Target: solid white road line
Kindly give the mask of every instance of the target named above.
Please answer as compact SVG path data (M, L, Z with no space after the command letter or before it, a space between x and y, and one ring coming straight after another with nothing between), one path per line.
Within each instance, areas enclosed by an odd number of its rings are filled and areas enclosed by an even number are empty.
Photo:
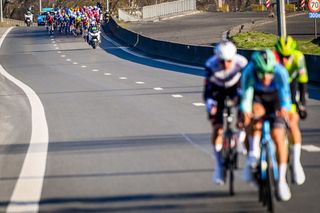
M6 78L23 90L29 100L31 108L32 130L29 148L27 153L18 179L16 184L8 206L7 207L6 212L38 212L39 208L39 199L40 201L45 172L48 144L49 139L48 134L48 128L44 108L38 96L31 88L12 76L0 65L0 73ZM10 31L13 28L9 28L3 35L0 40L0 48L5 37Z
M320 152L320 147L318 147L314 145L302 145L301 148L306 151L311 152Z
M142 58L149 59L163 63L179 66L202 70L203 68L204 67L197 66L187 65L174 62L158 59L148 57L134 52L128 49L130 48L126 47L123 47L118 43L113 40L106 35L105 34L103 31L101 34L104 39L105 39L122 50L132 55Z
M177 98L183 98L183 96L179 94L175 94L173 95L172 96L172 97Z

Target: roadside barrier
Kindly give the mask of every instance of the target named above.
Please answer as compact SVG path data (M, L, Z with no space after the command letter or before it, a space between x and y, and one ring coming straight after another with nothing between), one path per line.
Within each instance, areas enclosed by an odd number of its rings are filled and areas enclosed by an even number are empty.
M102 25L105 32L110 33L119 40L131 47L139 50L151 55L168 59L192 65L203 66L207 59L212 56L213 52L213 48L210 46L198 46L157 40L140 35L136 33L123 28L117 24L114 19L110 18L109 22ZM320 55L305 55L306 61L309 77L310 82L315 83L320 83ZM249 60L254 50L250 50L238 49L238 53L244 56Z
M25 22L21 20L11 19L5 18L3 19L4 23L5 23L12 26L26 26ZM36 23L33 22L31 26L36 26Z

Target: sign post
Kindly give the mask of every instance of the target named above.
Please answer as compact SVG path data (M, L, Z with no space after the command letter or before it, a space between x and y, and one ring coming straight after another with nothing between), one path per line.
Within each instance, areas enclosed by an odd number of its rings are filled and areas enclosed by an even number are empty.
M314 20L314 28L315 38L317 38L317 18L320 18L320 0L309 0L308 5L309 11L310 11L308 15L309 15L309 18L313 18Z

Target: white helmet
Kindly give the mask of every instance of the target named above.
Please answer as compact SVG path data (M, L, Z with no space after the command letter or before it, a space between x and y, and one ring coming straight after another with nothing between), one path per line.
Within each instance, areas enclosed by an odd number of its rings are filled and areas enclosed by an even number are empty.
M237 50L235 45L230 41L222 41L215 47L214 52L217 57L222 60L229 60L233 59L233 58L236 54Z

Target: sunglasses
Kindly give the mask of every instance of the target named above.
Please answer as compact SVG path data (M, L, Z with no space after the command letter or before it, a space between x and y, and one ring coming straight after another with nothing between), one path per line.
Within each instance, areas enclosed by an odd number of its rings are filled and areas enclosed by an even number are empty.
M227 63L231 63L232 61L233 60L228 60L220 59L220 63L222 64Z
M258 72L257 71L257 75L260 80L262 79L267 75L272 75L273 77L274 73L272 71L268 71L264 73Z

